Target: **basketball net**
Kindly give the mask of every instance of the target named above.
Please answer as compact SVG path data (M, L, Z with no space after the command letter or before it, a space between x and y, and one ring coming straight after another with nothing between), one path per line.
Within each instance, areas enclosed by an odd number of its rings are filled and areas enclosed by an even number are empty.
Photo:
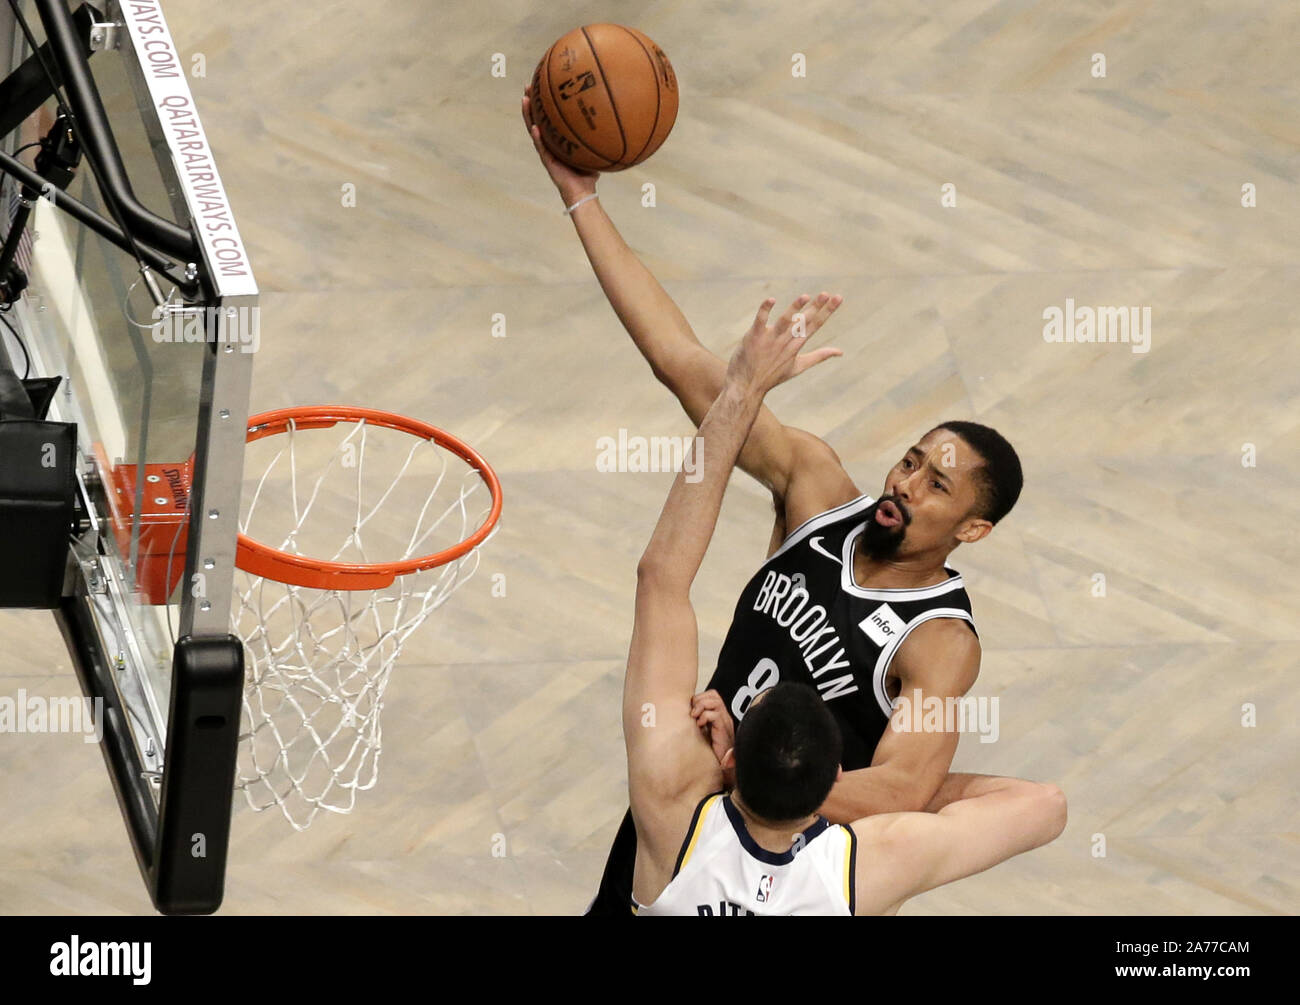
M246 535L269 509L281 526L278 550L241 537L240 546L240 573L232 629L245 643L247 663L237 784L255 811L278 807L294 829L305 830L320 812L351 813L359 793L376 785L383 744L381 717L390 677L409 637L478 570L479 545L495 532L501 489L487 464L472 467L460 444L402 436L411 429L352 417L342 438L311 414L282 421L285 441L262 473L239 528ZM304 583L283 582L264 574L248 556L256 548L264 558L297 558L323 539L344 537L328 561L313 561ZM433 541L463 542L432 559L454 556L435 565L393 575L387 586L360 589L340 571L371 572L425 564ZM369 462L376 438L383 441L392 472ZM390 552L383 563L372 562L371 537L382 537ZM337 440L305 451L304 440ZM393 441L402 441L405 461L393 449ZM250 443L254 434L260 415L250 420ZM392 558L394 541L401 553Z

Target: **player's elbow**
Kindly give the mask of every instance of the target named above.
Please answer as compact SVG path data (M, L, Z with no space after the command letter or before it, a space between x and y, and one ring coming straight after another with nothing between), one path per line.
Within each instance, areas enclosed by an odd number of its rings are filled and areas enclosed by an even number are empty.
M716 395L715 382L708 378L712 369L708 363L717 358L696 343L683 348L661 349L650 352L647 357L653 376L686 406L688 401L708 394L710 402Z
M926 794L925 788L914 785L899 784L893 787L892 812L920 812L925 810L930 800L930 796Z
M947 775L949 760L936 760L932 763L907 769L886 764L891 770L883 777L888 780L890 801L887 812L926 812L933 798L939 791Z
M674 361L668 360L661 356L654 356L649 359L650 367L654 378L671 392L676 394L680 383L678 366L674 365Z
M921 812L929 811L933 801L940 792L947 777L951 762L951 755L946 759L935 762L927 766L925 770L919 773L913 784L907 786L902 797L907 803L906 810Z
M872 797L868 802L853 807L855 812L850 819L883 812L924 812L946 776L946 765L938 766L904 764L889 760L865 770L864 782L870 780L868 791Z
M859 814L859 816L874 812L919 812L925 810L938 783L931 787L931 780L926 772L908 772L900 770L890 770L878 776L878 780L885 783L887 802L882 806L878 806Z
M689 594L689 580L682 577L680 571L667 557L648 550L642 557L637 566L637 593L640 598L674 596L685 593Z
M1044 845L1052 841L1062 833L1067 823L1068 811L1066 796L1060 786L1049 783L1033 783L1033 788L1030 797L1032 813L1036 826L1034 830L1037 838L1033 847Z
M668 579L668 572L667 563L663 557L651 551L647 551L642 556L638 563L636 570L638 589L654 589L659 587Z

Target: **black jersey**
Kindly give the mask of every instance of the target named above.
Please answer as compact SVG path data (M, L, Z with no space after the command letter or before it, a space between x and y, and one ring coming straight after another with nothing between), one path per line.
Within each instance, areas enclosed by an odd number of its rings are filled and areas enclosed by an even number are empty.
M790 534L747 584L739 600L709 688L718 689L738 724L756 694L786 679L814 685L835 716L843 732L843 769L852 770L869 766L893 708L885 680L892 659L905 638L918 625L934 618L961 618L974 630L970 601L960 575L948 568L948 579L933 586L914 589L868 589L857 584L853 575L853 557L857 542L873 513L874 498L865 495L811 518Z

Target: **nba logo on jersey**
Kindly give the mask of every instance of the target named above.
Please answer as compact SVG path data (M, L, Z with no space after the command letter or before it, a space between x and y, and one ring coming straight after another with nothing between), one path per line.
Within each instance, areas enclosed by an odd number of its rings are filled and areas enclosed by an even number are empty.
M906 626L903 621L888 605L883 603L859 623L860 627L870 639L878 645L884 646L898 639Z
M756 895L756 900L761 903L765 903L769 898L775 877L771 875L763 874L760 879Z

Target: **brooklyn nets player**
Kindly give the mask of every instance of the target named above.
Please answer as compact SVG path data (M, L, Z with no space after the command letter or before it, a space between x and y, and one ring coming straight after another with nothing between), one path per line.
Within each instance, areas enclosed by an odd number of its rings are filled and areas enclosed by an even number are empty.
M768 389L838 352L825 348L798 355L803 339L791 334L798 301L773 327L767 324L772 301L766 301L727 369L721 391L703 419L695 445L697 485L678 475L638 568L635 621L624 688L623 727L628 756L629 793L637 840L631 909L639 915L892 914L909 896L973 873L1054 839L1065 825L1065 800L1058 788L1012 779L950 774L925 813L884 813L842 827L815 813L840 777L840 731L825 695L807 683L783 682L746 700L734 747L715 757L719 720L700 730L691 706L698 673L696 622L688 594L715 527L727 481ZM729 795L722 791L727 771L734 772L735 787Z
M742 717L756 694L782 680L800 680L815 686L842 728L845 770L820 812L841 824L872 813L924 809L947 777L959 738L954 732L910 732L885 729L900 694L918 700L960 698L973 685L979 670L980 648L962 578L945 563L956 546L981 540L1015 503L1023 481L1016 451L994 430L972 422L947 422L922 436L887 474L879 500L860 492L829 445L812 434L786 426L762 407L740 452L738 465L770 489L777 510L766 562L744 591L708 689L695 706L702 726L716 723L721 730ZM672 391L697 426L722 388L726 363L700 343L680 310L623 240L594 194L598 175L575 172L549 155L532 123L526 90L522 112L539 156L563 199L603 291L657 378ZM620 828L590 914L626 917L636 837L630 813ZM811 335L836 311L842 298L825 294L798 302Z

